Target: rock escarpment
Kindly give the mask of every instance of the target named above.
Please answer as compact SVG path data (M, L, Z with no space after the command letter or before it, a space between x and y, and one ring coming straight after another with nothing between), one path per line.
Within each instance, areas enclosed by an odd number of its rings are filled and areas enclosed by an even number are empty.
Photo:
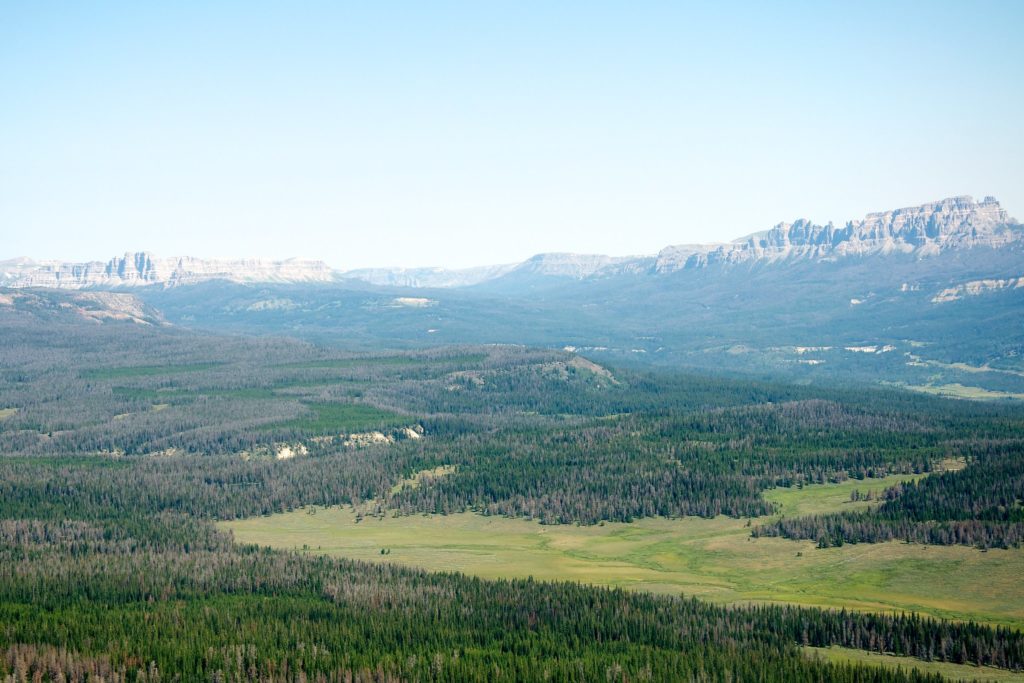
M983 246L997 248L1024 237L1024 231L1016 221L1010 218L994 197L987 197L978 203L971 196L959 196L918 206L868 214L863 220L851 221L839 228L832 224L818 225L804 219L789 223L779 223L771 229L732 243L711 248L695 246L667 248L658 254L655 270L662 272L727 263L805 259L826 260L875 254L905 253L926 256L950 249Z
M158 258L147 252L136 252L113 258L106 262L99 261L80 263L23 259L0 262L0 285L12 287L41 287L75 289L91 287L104 288L154 285L171 286L197 283L210 280L227 280L237 282L325 282L333 279L333 273L327 265L320 261L293 259L277 261L258 259L214 260L186 257Z

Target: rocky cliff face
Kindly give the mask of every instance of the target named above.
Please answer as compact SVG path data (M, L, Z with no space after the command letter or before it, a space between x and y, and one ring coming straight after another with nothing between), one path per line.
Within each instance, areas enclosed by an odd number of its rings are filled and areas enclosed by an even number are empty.
M75 263L22 259L0 262L0 285L12 287L42 287L76 289L91 287L105 288L153 285L172 286L218 279L239 282L321 282L333 280L333 274L330 268L320 261L292 259L281 261L254 259L226 260L208 260L189 257L158 258L147 252L137 252L114 258L106 262Z
M839 229L834 224L817 225L803 219L790 223L780 223L769 230L729 244L707 249L699 247L670 247L659 253L655 269L660 272L719 264L808 258L822 260L874 254L909 253L921 256L932 255L948 249L982 246L997 248L1024 237L1024 231L1016 221L1010 218L994 197L987 197L979 203L969 196L960 196L909 208L869 214L862 220L849 222Z
M559 278L577 280L629 274L657 274L716 265L755 262L778 262L803 259L827 261L847 257L902 253L925 257L951 249L978 247L998 248L1024 238L1024 229L990 196L979 202L968 196L960 196L913 207L869 214L862 220L848 222L840 228L832 224L818 225L804 219L789 223L780 223L769 230L725 244L697 244L668 246L653 257L613 257L589 254L557 253L539 254L517 265L485 267L459 271L438 269L383 269L349 272L342 275L376 284L415 287L456 287L487 283L520 282L529 278Z

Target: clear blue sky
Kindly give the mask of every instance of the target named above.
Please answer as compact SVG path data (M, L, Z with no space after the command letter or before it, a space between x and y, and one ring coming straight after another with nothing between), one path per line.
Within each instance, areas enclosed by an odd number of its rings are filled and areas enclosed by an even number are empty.
M771 3L523 2L408 3L0 2L0 257L104 259L127 250L147 249L163 255L318 257L337 267L437 265L454 266L516 261L542 250L644 254L674 243L727 240L796 217L840 222L866 213L958 194L996 195L1013 216L1024 217L1024 2L871 2Z

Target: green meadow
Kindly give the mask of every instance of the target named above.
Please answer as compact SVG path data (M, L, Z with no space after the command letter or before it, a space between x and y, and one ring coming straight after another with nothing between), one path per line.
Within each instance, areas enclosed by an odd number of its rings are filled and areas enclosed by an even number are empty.
M592 526L544 525L528 520L465 514L372 517L352 508L307 508L288 513L223 523L239 542L302 550L370 561L394 562L439 571L456 571L488 578L513 577L577 581L660 593L693 595L723 603L774 602L886 612L914 611L949 619L972 619L1024 629L1024 591L1020 591L1020 577L1024 575L1024 550L980 550L959 546L929 546L896 542L818 549L813 542L750 537L750 527L775 517L752 519L719 518L645 519L630 523L606 523ZM895 477L770 491L765 496L778 505L778 514L799 515L858 509L873 503L849 501L853 489L879 491L909 477Z
M963 385L959 383L949 383L941 385L906 385L907 389L929 394L962 399L981 400L1011 399L1024 400L1024 393L991 390L980 387Z
M79 374L85 379L102 380L169 375L200 372L214 368L224 364L219 362L208 362L191 364L134 366L99 368L84 370Z
M938 674L952 680L963 681L1000 683L1007 682L1024 682L1024 673L989 667L983 667L934 661L928 662L910 657L896 656L834 646L827 648L805 647L804 652L809 657L836 663L857 663L907 671L913 668L925 673Z
M278 364L272 367L292 369L345 369L354 368L363 369L377 367L420 365L424 362L422 358L409 355L391 355L387 356L371 356L337 359L330 359L294 362ZM487 355L483 353L467 353L439 357L436 361L448 364L458 365L477 364L486 360Z

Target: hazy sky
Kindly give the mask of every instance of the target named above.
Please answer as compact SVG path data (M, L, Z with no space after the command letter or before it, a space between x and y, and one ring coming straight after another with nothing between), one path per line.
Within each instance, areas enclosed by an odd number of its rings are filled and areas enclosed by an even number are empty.
M771 3L521 2L199 2L0 2L0 255L97 260L143 248L163 255L317 257L337 267L435 265L456 266L515 261L541 251L649 254L668 244L726 240L799 217L835 222L956 194L995 195L1012 214L1024 220L1024 2L869 2Z

